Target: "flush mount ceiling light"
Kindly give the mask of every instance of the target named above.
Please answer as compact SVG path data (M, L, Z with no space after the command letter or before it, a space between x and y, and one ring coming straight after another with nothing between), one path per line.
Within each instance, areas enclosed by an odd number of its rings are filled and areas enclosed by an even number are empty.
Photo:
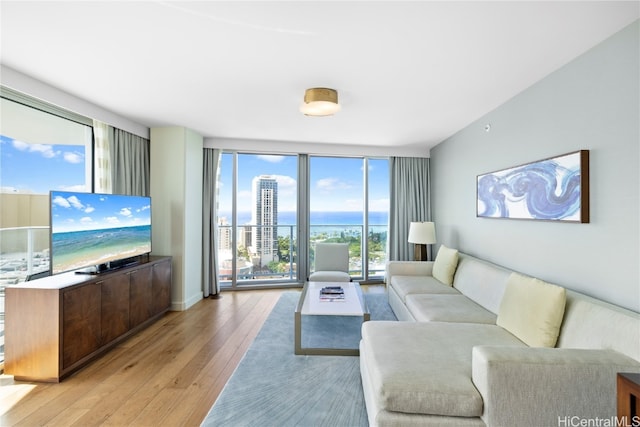
M340 110L340 106L338 103L338 95L336 90L327 88L310 88L305 91L304 102L300 108L300 111L307 116L325 116L332 115Z

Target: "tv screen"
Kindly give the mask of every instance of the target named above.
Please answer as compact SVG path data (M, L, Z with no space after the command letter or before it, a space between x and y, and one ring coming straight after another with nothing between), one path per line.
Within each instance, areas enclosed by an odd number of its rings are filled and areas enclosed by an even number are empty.
M151 197L59 191L50 191L51 243L51 275L95 266L95 272L102 270L113 262L132 259L151 252Z

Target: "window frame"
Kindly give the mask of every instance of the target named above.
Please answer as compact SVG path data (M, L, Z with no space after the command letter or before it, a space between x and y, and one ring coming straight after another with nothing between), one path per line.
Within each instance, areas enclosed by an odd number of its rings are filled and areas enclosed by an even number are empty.
M369 163L370 159L383 160L390 160L385 156L351 156L319 154L313 155L302 153L261 152L257 151L222 149L222 155L231 155L232 180L231 209L226 208L225 211L231 211L232 215L231 226L231 252L233 257L231 264L231 280L221 281L221 289L226 290L280 288L301 287L310 273L311 262L310 257L310 208L311 186L310 179L311 157L317 157L362 159L363 183L363 218L360 255L362 268L361 275L352 279L368 283L381 283L385 275L369 276L369 257L369 173ZM296 237L296 278L290 281L254 280L238 280L237 273L237 234L240 226L237 222L238 174L238 155L285 155L298 157L298 163L296 180L297 186ZM215 215L220 218L218 210Z

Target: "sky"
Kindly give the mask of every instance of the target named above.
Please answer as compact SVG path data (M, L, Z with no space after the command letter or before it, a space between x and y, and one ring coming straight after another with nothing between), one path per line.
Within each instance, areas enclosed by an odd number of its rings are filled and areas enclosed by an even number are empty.
M362 211L364 198L363 181L363 158L341 158L312 156L310 162L310 201L311 211L341 212L346 211ZM296 211L297 155L270 155L238 154L238 211L243 212L250 211L252 206L251 185L253 177L261 175L273 175L278 183L278 211ZM388 161L384 159L369 160L369 211L387 211L389 202ZM232 191L232 154L223 154L220 175L220 210L224 212L230 211Z
M4 136L0 136L0 188L2 192L41 194L48 194L50 190L86 191L85 186L85 147L81 145L39 144L26 143Z
M55 232L104 229L132 226L147 225L151 223L151 198L105 194L64 192L52 192L52 227Z
M5 192L48 194L50 190L75 191L85 191L85 147L81 145L39 144L25 143L0 135L0 189ZM363 188L363 159L310 156L310 203L312 212L328 212L363 211ZM252 206L251 185L253 177L261 175L273 175L278 183L278 208L279 212L296 211L297 155L272 155L238 154L238 212L249 212ZM369 159L369 211L388 211L389 196L388 163L387 159ZM224 154L221 164L220 211L231 212L232 172L232 154Z

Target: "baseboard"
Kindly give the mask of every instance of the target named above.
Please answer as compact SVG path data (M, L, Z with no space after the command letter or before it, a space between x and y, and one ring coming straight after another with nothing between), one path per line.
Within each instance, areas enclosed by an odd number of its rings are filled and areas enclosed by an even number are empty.
M186 301L178 302L173 301L171 304L171 311L184 311L188 309L204 298L203 292L198 292Z

